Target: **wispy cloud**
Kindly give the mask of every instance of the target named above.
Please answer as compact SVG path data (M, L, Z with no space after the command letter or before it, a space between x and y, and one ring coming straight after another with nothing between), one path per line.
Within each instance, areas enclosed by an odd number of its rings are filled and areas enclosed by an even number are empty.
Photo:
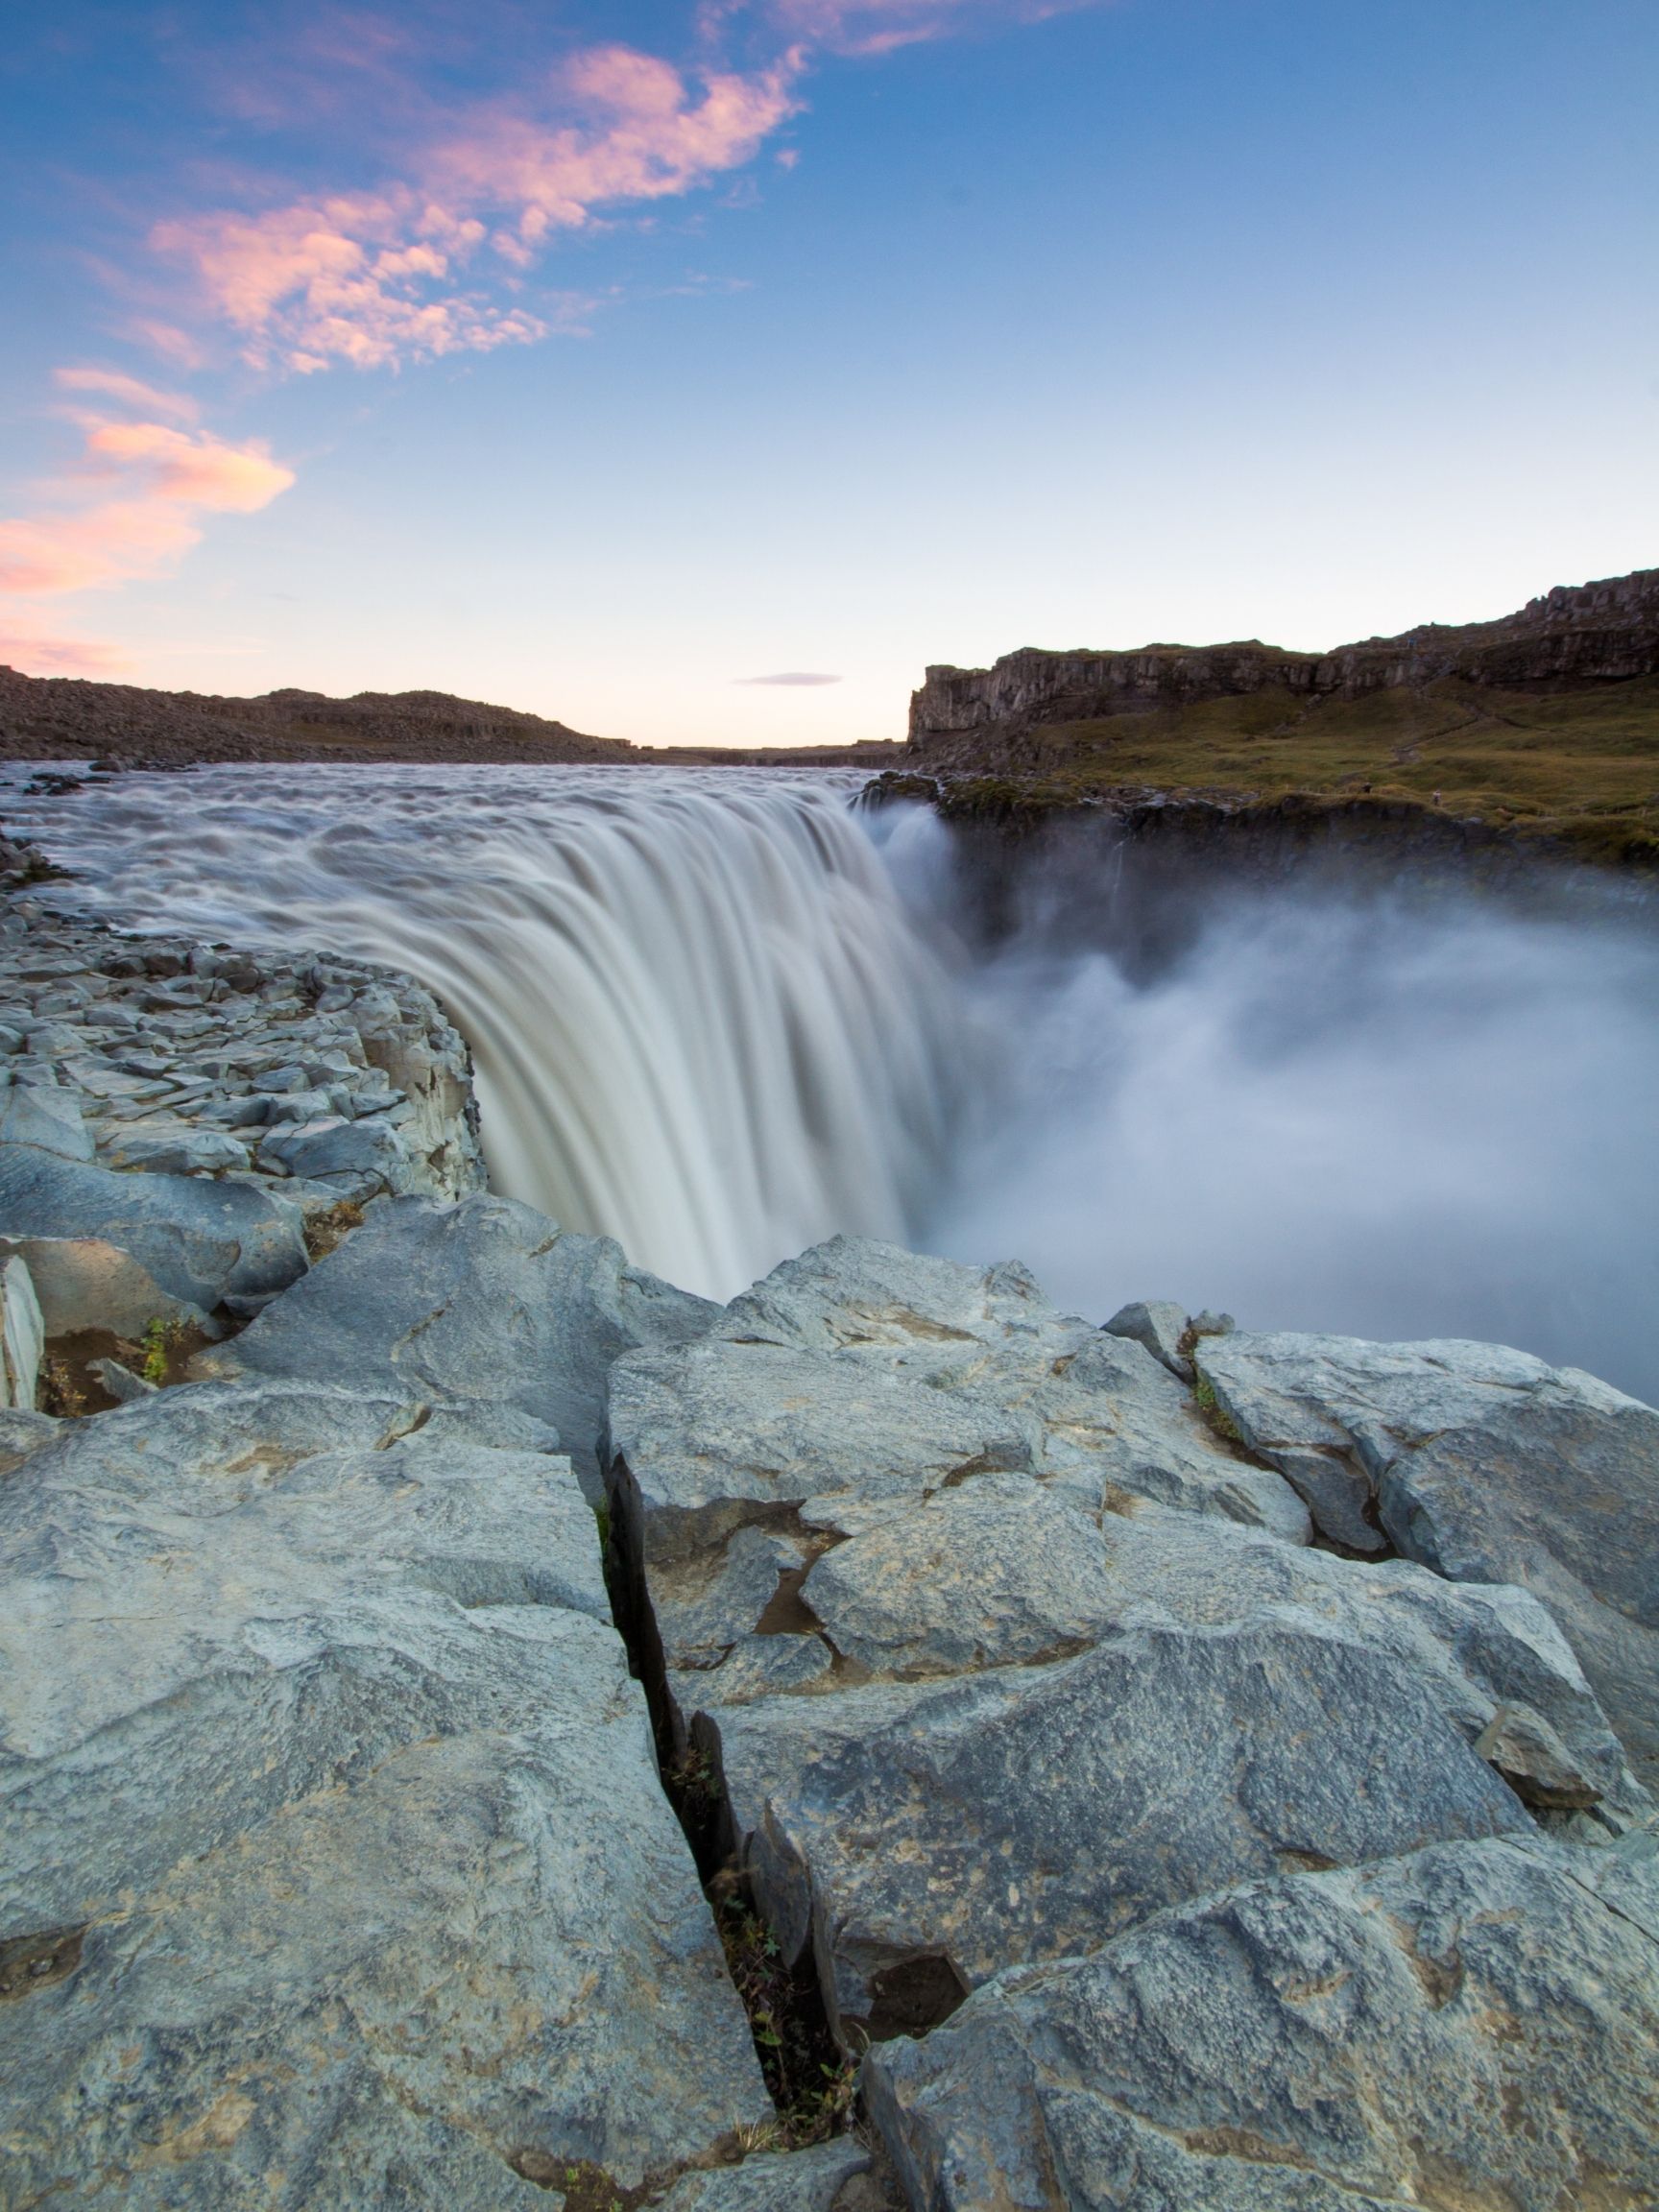
M126 373L91 367L62 367L55 373L54 381L60 389L78 394L89 394L101 399L175 421L194 422L201 413L197 401L185 395L167 393Z
M808 672L784 672L733 680L739 685L795 687L810 687L836 685L843 679L837 674Z
M27 595L66 593L162 573L200 540L204 514L256 512L292 485L296 477L258 440L236 445L206 431L185 431L162 422L97 421L87 426L82 462L71 478L55 487L36 514L0 522L0 593Z
M307 199L254 214L215 212L157 226L151 240L159 252L190 264L208 302L239 333L251 363L306 373L339 361L366 370L531 341L547 334L548 322L511 298L513 286L554 232L583 228L600 212L683 195L747 162L798 105L791 87L803 62L795 53L757 74L709 73L693 85L670 62L614 44L578 52L551 75L539 101L504 100L481 105L451 120L416 157L413 176L373 192Z
M807 47L847 55L878 56L906 46L974 32L1034 23L1100 4L1103 0L708 0L702 14L707 32L716 35L731 21L757 13L778 36Z
M108 679L125 672L130 664L117 649L92 639L47 633L12 622L0 611L0 664L31 675Z

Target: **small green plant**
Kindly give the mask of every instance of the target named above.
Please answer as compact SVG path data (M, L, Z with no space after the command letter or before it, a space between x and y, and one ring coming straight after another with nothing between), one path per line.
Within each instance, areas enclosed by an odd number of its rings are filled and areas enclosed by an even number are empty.
M139 1371L144 1381L158 1388L164 1386L170 1379L174 1363L182 1347L187 1325L156 1315L146 1325L141 1342L142 1363Z
M1194 1382L1194 1394L1199 1409L1214 1431L1229 1442L1242 1444L1242 1433L1233 1419L1220 1405L1207 1377L1199 1371Z

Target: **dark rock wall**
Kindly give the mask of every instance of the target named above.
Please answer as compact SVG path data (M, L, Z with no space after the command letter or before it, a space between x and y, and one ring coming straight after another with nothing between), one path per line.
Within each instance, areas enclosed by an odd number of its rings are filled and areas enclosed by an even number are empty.
M1299 697L1351 695L1456 678L1500 688L1620 681L1659 672L1659 569L1575 588L1557 588L1513 615L1481 625L1424 625L1394 638L1362 640L1323 655L1296 654L1252 640L1196 649L1164 643L1127 652L1018 650L984 670L930 665L910 708L911 743L1014 722L1068 722L1281 687Z

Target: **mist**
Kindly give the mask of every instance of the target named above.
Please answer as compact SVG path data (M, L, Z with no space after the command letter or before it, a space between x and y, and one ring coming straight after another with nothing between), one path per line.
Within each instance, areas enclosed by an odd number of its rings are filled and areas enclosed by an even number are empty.
M968 1260L1020 1256L1058 1302L1099 1319L1134 1296L1231 1310L1241 1324L1396 1339L1458 1336L1503 1341L1592 1371L1645 1399L1659 1397L1659 1184L1652 1133L1659 1084L1659 933L1645 907L1625 912L1592 889L1493 893L1295 868L1260 882L1185 866L1129 864L1098 834L1020 856L996 941L958 950L959 985L972 1011L979 1070L964 1130L920 1234L926 1245ZM984 896L934 818L917 814L878 833L914 912L971 938Z

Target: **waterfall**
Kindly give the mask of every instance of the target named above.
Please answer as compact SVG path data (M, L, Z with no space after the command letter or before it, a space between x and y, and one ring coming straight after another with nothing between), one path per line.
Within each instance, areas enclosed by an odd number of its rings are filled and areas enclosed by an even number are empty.
M335 767L220 767L179 778L137 775L10 815L82 877L73 900L141 926L352 953L409 972L437 991L474 1050L485 1150L494 1189L536 1205L566 1226L615 1235L633 1259L686 1287L725 1298L804 1246L839 1230L901 1238L910 1233L942 1167L962 1033L950 978L904 911L845 790L820 777L728 778L663 770Z

